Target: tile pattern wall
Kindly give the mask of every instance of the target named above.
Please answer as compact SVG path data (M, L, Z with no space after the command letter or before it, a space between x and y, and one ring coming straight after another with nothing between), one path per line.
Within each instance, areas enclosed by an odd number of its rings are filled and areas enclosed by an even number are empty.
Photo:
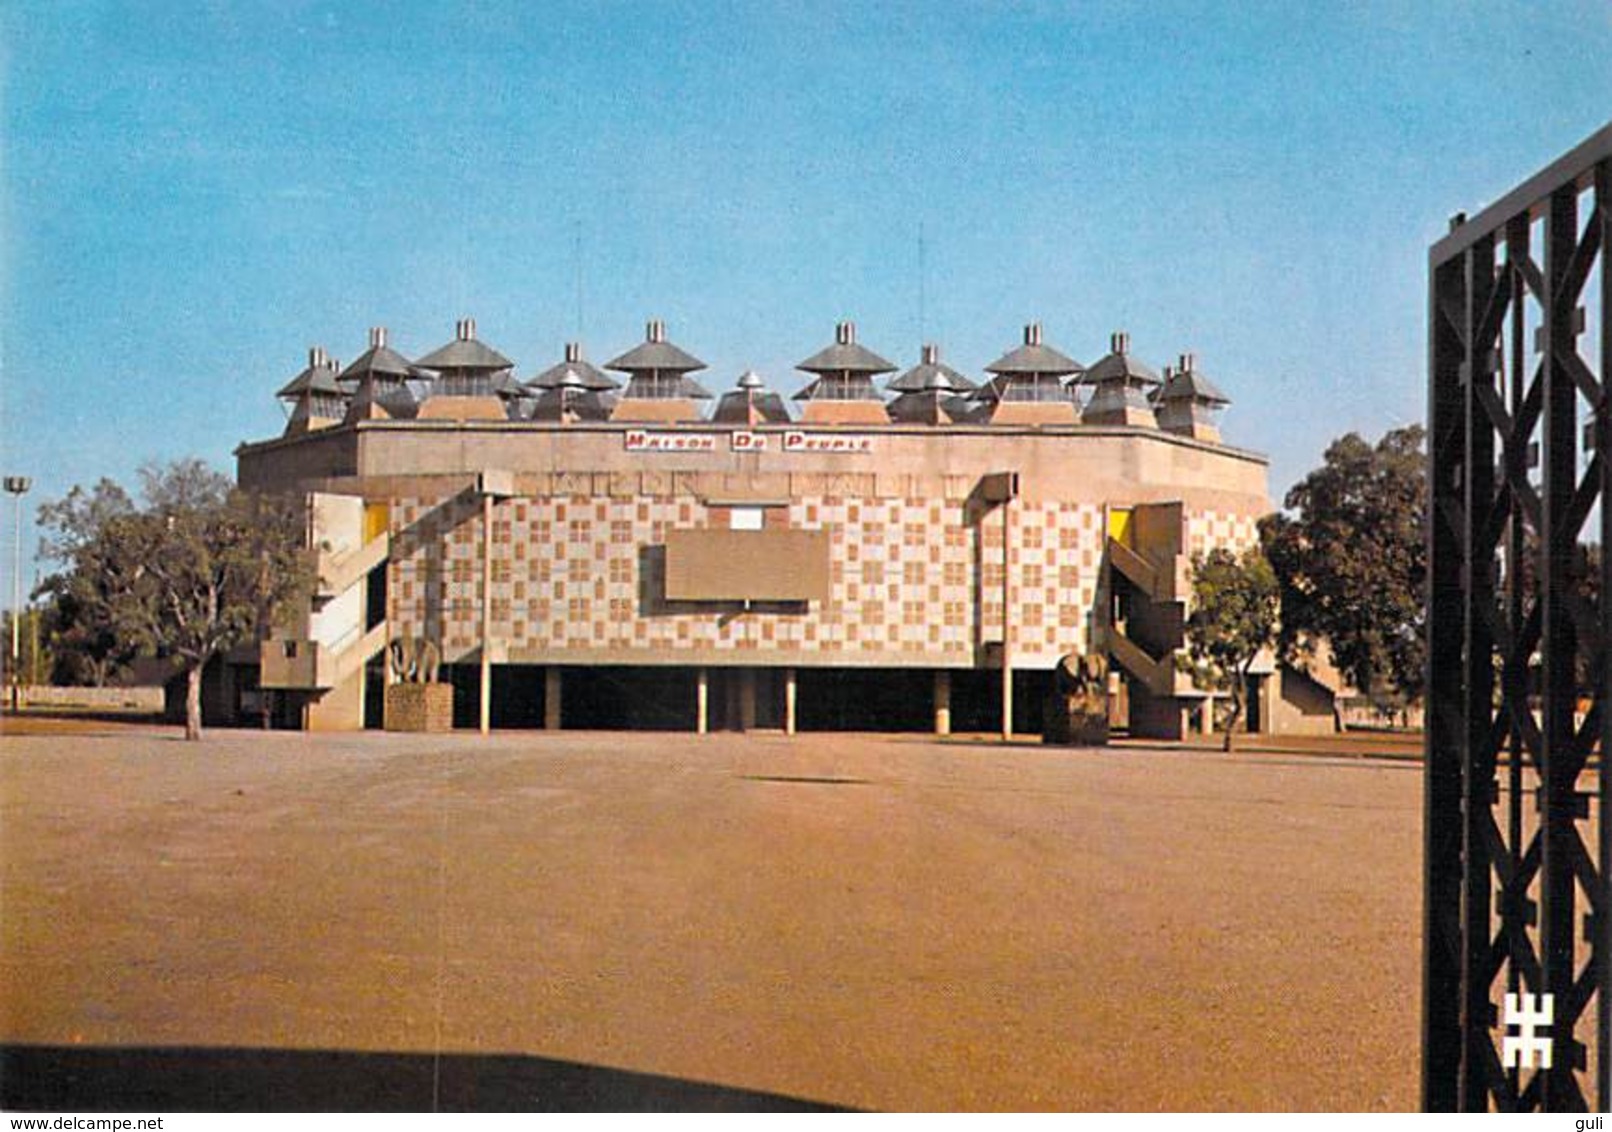
M900 663L971 664L979 644L1001 638L1001 518L995 510L979 521L960 500L806 495L789 504L787 526L831 532L831 599L792 610L756 610L736 618L731 608L670 606L660 603L657 552L669 529L707 526L723 517L689 496L573 494L508 498L494 506L493 633L512 652L560 649L649 651L663 660L682 652L755 653L762 664L771 648L825 654L825 662ZM1103 554L1103 510L1097 503L1014 502L1014 655L1018 664L1050 667L1063 653L1086 649ZM445 660L457 661L479 645L482 519L478 502L460 495L446 500L412 497L393 501L391 601L394 633L441 639ZM1252 519L1206 513L1188 516L1189 550L1217 544L1245 545L1256 537Z
M1188 556L1205 552L1215 547L1226 547L1238 552L1259 544L1258 522L1256 517L1212 511L1189 512L1186 517L1187 529L1186 551Z

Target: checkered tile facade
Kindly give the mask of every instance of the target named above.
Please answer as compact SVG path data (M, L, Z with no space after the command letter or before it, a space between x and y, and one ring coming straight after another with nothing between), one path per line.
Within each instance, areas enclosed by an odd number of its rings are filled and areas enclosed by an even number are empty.
M1188 512L1186 518L1187 535L1186 552L1189 557L1217 547L1224 547L1238 552L1259 544L1258 519L1252 516L1206 510L1198 512Z
M676 663L685 652L691 664L715 654L753 654L756 663L767 664L769 651L822 656L825 664L969 666L981 646L1002 636L1001 511L974 515L962 499L812 495L794 498L787 507L787 527L828 531L831 545L830 600L790 609L759 608L736 618L729 609L661 603L653 548L664 544L667 530L721 525L725 515L689 496L559 494L502 499L493 510L492 633L510 659L558 650L605 651ZM1067 652L1086 651L1101 572L1104 516L1098 503L1019 500L1012 505L1012 652L1019 666L1049 666ZM390 599L394 634L438 639L449 662L473 653L480 641L482 519L479 502L463 494L442 501L417 497L393 500Z

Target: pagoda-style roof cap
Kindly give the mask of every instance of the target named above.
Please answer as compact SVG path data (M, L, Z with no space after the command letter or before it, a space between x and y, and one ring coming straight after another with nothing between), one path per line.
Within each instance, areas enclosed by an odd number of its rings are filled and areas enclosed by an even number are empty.
M1184 353L1180 355L1178 367L1173 372L1166 368L1167 378L1158 396L1159 402L1182 401L1191 401L1207 405L1229 405L1230 399L1211 380L1197 369L1195 354Z
M440 372L449 370L470 371L493 371L511 368L514 362L476 339L476 326L474 318L458 319L454 340L420 359L416 366Z
M664 322L657 319L646 324L646 341L605 364L606 368L620 372L641 373L656 371L666 373L687 373L707 368L704 363L666 340Z
M934 391L939 392L970 393L977 388L976 384L953 368L940 361L939 345L927 343L921 347L921 362L888 382L887 387L890 391L901 393Z
M611 390L619 387L619 383L605 374L583 358L580 342L569 342L565 344L563 360L530 379L526 384L531 389L547 389L571 386L573 378L580 383L581 388L597 391Z
M1120 330L1111 336L1111 352L1088 369L1077 381L1093 385L1114 382L1121 382L1143 385L1160 385L1161 379L1151 368L1129 353L1129 334Z
M371 327L369 333L369 348L339 374L338 380L346 382L358 381L369 375L377 375L406 379L415 375L414 365L386 344L387 331L385 327Z
M797 365L798 370L819 375L838 374L876 374L894 372L896 367L883 358L857 343L855 339L855 323L843 320L837 325L835 342Z
M737 380L733 389L723 394L710 419L715 423L789 423L791 419L787 406L779 394L766 389L764 379L753 370L747 369Z
M1081 364L1054 348L1043 343L1041 323L1035 322L1024 326L1024 343L986 367L988 372L998 375L1034 374L1060 376L1080 373L1084 368Z
M606 395L586 387L584 376L576 371L569 371L553 384L537 391L527 420L563 422L569 418L591 421L609 420L611 409Z
M329 358L323 346L310 347L308 366L277 392L276 397L291 400L296 399L305 394L326 394L339 396L343 392L337 382L337 363Z

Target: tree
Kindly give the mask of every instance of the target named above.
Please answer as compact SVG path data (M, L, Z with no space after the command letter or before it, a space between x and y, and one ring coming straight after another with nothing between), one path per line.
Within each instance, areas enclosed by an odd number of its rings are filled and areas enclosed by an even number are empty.
M55 656L52 677L56 683L104 686L126 669L139 653L136 643L115 633L112 612L114 599L108 574L97 562L103 546L98 540L109 522L133 513L135 505L123 488L104 477L90 490L75 486L63 499L40 506L37 521L45 534L40 547L41 557L75 565L75 569L47 577L35 592L45 600L45 628Z
M1427 496L1422 426L1414 425L1388 432L1374 447L1353 432L1338 439L1326 450L1323 465L1293 487L1283 501L1288 512L1270 516L1260 524L1263 545L1281 586L1281 652L1290 659L1307 645L1324 641L1339 672L1356 688L1383 704L1397 698L1410 703L1420 698L1424 679L1425 643L1424 583L1426 574L1424 516Z
M1188 655L1182 663L1200 688L1228 692L1233 705L1226 726L1222 750L1231 751L1234 731L1243 716L1249 673L1258 654L1275 642L1278 630L1279 588L1272 567L1258 548L1248 548L1240 556L1225 548L1217 548L1205 554L1194 555L1192 565L1192 609L1186 629Z
M117 505L112 490L73 494L41 511L41 520L53 534L44 549L68 567L45 584L45 589L90 597L79 613L83 627L107 634L118 648L178 659L187 674L186 738L197 739L201 733L200 688L202 671L210 660L264 629L277 609L306 594L312 583L313 566L304 547L300 510L286 497L252 495L233 489L229 480L195 459L141 468L143 507Z

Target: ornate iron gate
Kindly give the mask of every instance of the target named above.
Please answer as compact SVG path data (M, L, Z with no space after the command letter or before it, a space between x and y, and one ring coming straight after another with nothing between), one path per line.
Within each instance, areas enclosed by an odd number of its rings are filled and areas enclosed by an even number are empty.
M1612 742L1612 497L1612 285L1612 130L1611 124L1470 221L1459 215L1430 253L1430 375L1429 654L1425 800L1423 1107L1430 1110L1564 1110L1607 1109L1612 931L1606 758Z

